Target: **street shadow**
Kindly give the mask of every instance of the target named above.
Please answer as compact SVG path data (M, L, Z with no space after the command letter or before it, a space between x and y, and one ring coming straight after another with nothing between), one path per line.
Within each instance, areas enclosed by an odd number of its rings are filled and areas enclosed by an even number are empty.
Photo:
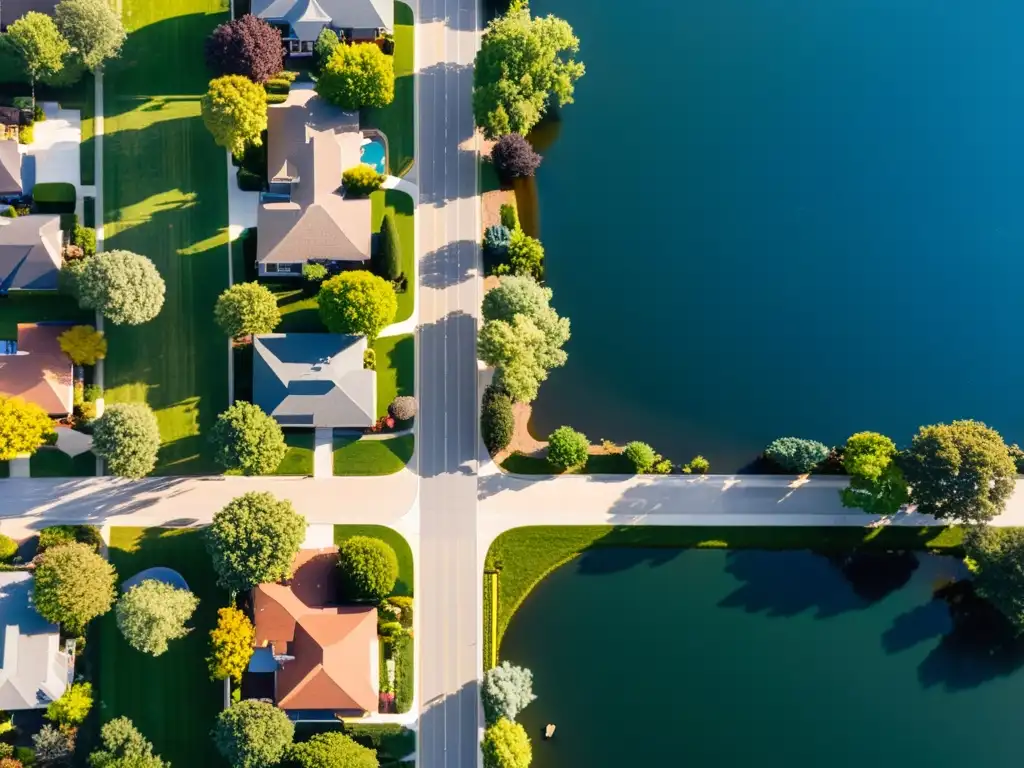
M483 724L479 698L479 683L475 680L465 684L457 691L431 700L422 704L417 731L417 766L460 766L468 768L478 765L480 760L479 731Z
M477 264L479 263L478 252L480 246L478 242L467 240L461 240L448 243L438 249L429 252L420 260L420 283L422 287L439 289L443 289L465 282L475 273Z
M4 482L5 503L0 506L0 518L23 518L23 524L32 530L40 530L54 524L71 522L101 524L109 518L144 511L161 501L161 497L175 497L186 489L177 487L189 481L189 477L152 477L136 481L112 479L98 483L95 478L56 479L52 482L43 482L39 479L9 480Z

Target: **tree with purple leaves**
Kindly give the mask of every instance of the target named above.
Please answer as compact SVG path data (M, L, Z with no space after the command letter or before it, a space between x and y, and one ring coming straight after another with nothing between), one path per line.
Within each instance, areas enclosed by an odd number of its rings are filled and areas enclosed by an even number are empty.
M503 182L507 182L519 177L532 177L542 161L542 156L535 152L529 141L520 134L516 133L510 133L500 137L493 147L491 154L492 163Z
M207 66L218 75L241 75L259 83L264 83L284 68L284 52L280 31L258 17L247 14L237 19L226 22L216 27L207 39L205 51Z

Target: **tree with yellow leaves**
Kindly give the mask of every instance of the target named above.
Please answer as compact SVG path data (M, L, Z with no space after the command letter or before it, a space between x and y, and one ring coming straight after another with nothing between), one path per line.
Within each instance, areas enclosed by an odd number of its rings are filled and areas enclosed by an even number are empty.
M22 454L30 454L40 447L54 431L53 422L46 412L39 406L16 397L0 396L0 461L8 461Z
M242 674L245 670L252 655L255 633L253 625L243 612L233 607L220 608L218 612L219 617L217 626L210 633L212 653L207 660L212 680L218 680L230 677L237 682L241 682Z
M107 350L107 342L102 332L89 325L76 325L64 332L57 338L62 350L71 360L76 365L94 365L106 356Z

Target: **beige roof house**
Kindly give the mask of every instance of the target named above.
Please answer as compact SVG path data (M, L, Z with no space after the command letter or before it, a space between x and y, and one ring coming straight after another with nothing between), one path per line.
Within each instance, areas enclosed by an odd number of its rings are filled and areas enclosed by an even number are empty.
M17 342L0 342L0 395L14 396L39 405L51 416L67 416L73 409L73 367L71 361L61 349L58 340L59 335L70 326L61 324L28 324L17 325Z
M361 265L370 259L371 251L371 204L368 198L346 197L341 182L342 171L360 164L363 137L353 116L325 103L310 89L292 89L286 103L268 108L268 192L264 194L257 216L257 258L260 274L299 274L303 264L310 260Z

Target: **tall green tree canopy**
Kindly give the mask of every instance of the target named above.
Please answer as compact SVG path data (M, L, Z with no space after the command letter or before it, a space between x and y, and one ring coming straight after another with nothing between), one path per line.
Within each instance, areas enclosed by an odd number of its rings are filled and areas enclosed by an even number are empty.
M398 576L398 563L397 556L393 548L381 539L364 536L353 536L342 543L339 548L338 564L339 586L342 597L351 600L366 600L379 601L387 597L394 587Z
M248 282L235 284L224 290L218 298L214 308L215 319L219 326L227 335L236 340L254 334L263 334L272 332L280 322L281 316L275 295L264 285L256 282Z
M378 768L379 762L375 751L362 746L345 734L336 731L316 734L307 741L293 744L289 750L287 764L296 768Z
M206 541L220 585L227 590L244 591L264 582L275 582L289 575L293 560L306 534L306 522L303 516L295 512L290 502L278 499L268 492L250 492L234 499L214 515L212 523L206 532Z
M382 278L364 270L345 271L324 281L318 294L319 312L324 323L332 333L364 335L372 342L386 326L393 322L397 311L397 299L393 286Z
M525 135L540 121L551 99L560 106L572 103L575 82L585 73L584 65L573 58L579 47L579 41L566 21L550 15L540 18L532 17L527 3L516 0L505 15L492 20L486 28L474 66L473 110L476 122L489 140L513 132Z
M358 43L351 45L336 45L327 57L316 84L316 92L326 100L346 110L355 110L364 107L385 107L394 100L395 84L394 58L383 53L376 43Z
M200 602L190 591L152 579L147 579L134 586L122 595L117 602L115 611L117 624L126 641L136 650L155 656L161 655L168 649L170 641L184 637L192 630L185 626Z
M902 471L895 462L897 451L896 445L890 438L875 432L861 432L853 435L848 439L843 452L843 466L851 477L849 487L840 491L843 507L862 509L870 514L883 515L895 514L909 499L909 490Z
M93 768L170 768L170 764L153 754L153 745L136 729L131 720L126 717L118 717L103 725L100 732L102 747L89 755L89 765Z
M255 404L244 401L237 401L225 411L219 415L210 434L210 439L216 451L216 461L229 470L238 470L247 475L262 475L274 473L288 451L283 432L278 422Z
M974 586L977 592L1003 613L1019 631L1024 630L1024 527L998 528L982 525L969 528L964 540L966 563L974 575Z
M8 461L22 454L30 454L36 451L54 431L53 422L44 410L39 406L19 398L0 395L0 461Z
M40 79L47 80L56 77L64 67L65 57L71 52L71 46L58 29L53 19L44 13L30 11L9 25L6 38L20 54L32 83L33 101L35 92L35 82Z
M1007 446L998 432L977 421L963 420L922 427L914 438L911 447L900 463L911 488L911 499L919 512L939 518L964 522L986 522L1002 512L1015 487L1016 467Z
M547 337L527 315L515 314L510 322L503 320L491 320L484 323L478 337L478 355L485 363L496 368L496 383L505 389L513 400L519 402L532 402L537 396L540 384L547 378L547 371L540 359L547 346Z
M117 476L140 478L150 473L155 466L160 443L159 425L151 408L145 403L115 403L106 407L103 413L93 424L93 451L105 460L108 471Z
M294 734L294 725L285 712L274 705L258 699L246 699L221 712L218 716L213 732L214 743L222 756L235 768L272 768L278 765L291 745Z
M61 625L68 634L81 635L89 621L109 611L114 602L116 575L113 566L86 544L70 543L47 549L39 559L34 575L34 604L37 611L47 620Z
M227 149L235 155L242 156L249 145L258 146L262 144L261 134L267 128L267 94L264 88L241 75L226 75L210 81L208 90L201 100L201 112L204 123L218 145Z
M485 322L498 320L512 323L516 315L526 315L543 334L544 342L535 352L537 362L547 370L564 365L567 358L562 346L570 339L570 319L560 317L550 304L552 293L551 289L540 285L532 276L502 276L498 285L485 294L482 304L482 314Z
M94 70L106 61L118 57L127 36L119 15L113 11L107 0L62 0L56 6L54 15L57 28L66 39L86 69Z
M159 314L165 300L165 282L152 261L144 256L126 250L112 250L103 252L84 260L85 264L77 274L74 283L81 307L98 310L107 320L116 325L137 325L150 321Z

